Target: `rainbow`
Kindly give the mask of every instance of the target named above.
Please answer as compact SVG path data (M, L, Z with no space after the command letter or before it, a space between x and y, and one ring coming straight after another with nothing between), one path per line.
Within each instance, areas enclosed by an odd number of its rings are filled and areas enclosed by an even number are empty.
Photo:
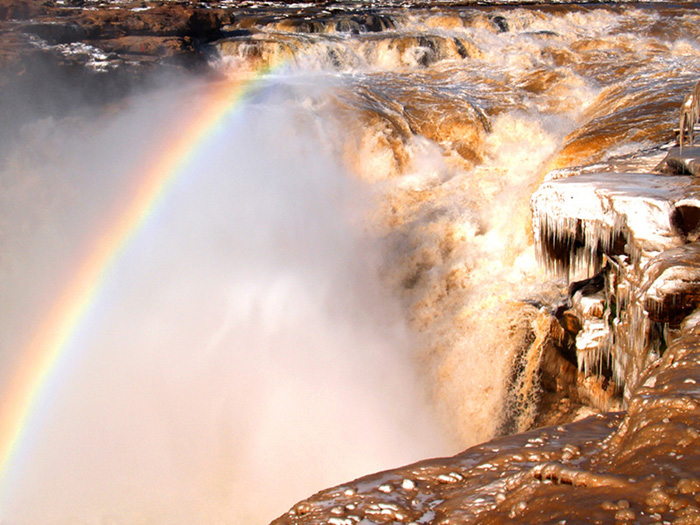
M138 184L134 187L126 205L107 223L107 227L88 248L87 255L75 271L72 281L64 288L22 352L22 360L9 383L0 393L0 490L6 483L7 473L26 436L28 427L48 389L57 368L67 357L67 350L79 327L95 304L100 291L111 269L130 242L144 226L167 195L169 189L197 152L201 150L225 118L242 106L265 70L251 74L242 79L219 82L207 86L203 105L189 122L184 122L178 133L172 134L156 152L137 178Z

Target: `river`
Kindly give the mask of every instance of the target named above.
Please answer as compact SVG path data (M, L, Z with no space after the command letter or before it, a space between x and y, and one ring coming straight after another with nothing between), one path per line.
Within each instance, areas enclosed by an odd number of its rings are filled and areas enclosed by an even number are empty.
M300 4L219 2L236 16L208 52L216 80L184 74L117 103L28 122L19 131L2 165L0 205L0 385L9 400L17 389L16 416L6 418L0 484L0 522L266 523L311 493L353 478L430 457L447 456L531 423L535 392L509 398L513 364L524 344L522 304L546 304L565 287L536 260L529 200L547 172L594 164L599 171L651 170L674 139L679 105L698 79L700 67L700 16L691 3L611 3L591 5L489 3ZM577 405L566 416L572 420L595 409ZM65 54L91 50L66 46Z

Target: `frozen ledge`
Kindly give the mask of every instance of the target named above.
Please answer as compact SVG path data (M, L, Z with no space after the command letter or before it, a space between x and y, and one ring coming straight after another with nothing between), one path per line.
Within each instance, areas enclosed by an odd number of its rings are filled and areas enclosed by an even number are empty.
M651 260L645 268L644 281L641 288L641 293L645 310L653 321L673 325L678 325L700 305L700 243L692 243L668 250L660 254Z
M568 178L545 181L532 197L533 229L541 262L549 269L569 277L589 277L599 272L606 256L627 256L634 265L642 264L663 251L694 241L700 233L700 180L691 176L673 176L642 173L593 173L572 176Z
M666 157L657 170L667 171L680 174L688 174L700 176L700 147L696 146L688 146L683 148L675 147L670 149Z

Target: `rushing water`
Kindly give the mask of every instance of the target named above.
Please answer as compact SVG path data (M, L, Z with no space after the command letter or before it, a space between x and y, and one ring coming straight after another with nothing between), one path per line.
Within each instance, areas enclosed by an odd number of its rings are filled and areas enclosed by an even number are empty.
M2 478L0 518L11 522L264 522L280 514L299 498L343 480L431 456L446 455L495 436L509 417L503 407L512 360L522 342L514 325L519 300L546 294L531 243L529 198L547 170L597 162L605 169L652 166L673 136L677 108L700 71L700 14L684 5L512 6L457 7L438 1L430 8L287 5L235 2L237 21L212 51L212 62L224 78L268 70L245 100L197 152L150 219L110 269L96 305L85 315L29 422L25 439ZM10 383L27 343L116 207L121 207L157 148L205 103L205 87L188 78L185 86L149 94L88 117L33 122L18 132L18 142L4 163L0 215L1 384Z

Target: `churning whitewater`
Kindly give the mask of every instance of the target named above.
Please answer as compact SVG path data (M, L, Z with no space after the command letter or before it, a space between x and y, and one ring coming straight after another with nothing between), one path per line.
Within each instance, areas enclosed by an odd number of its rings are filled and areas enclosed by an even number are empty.
M38 119L13 115L23 126L3 132L0 204L0 408L0 521L11 523L122 523L267 523L312 493L362 475L458 451L496 436L533 427L541 394L525 350L537 339L532 312L560 300L562 283L547 284L546 267L564 263L536 260L531 229L531 197L549 171L563 178L571 166L590 164L603 171L649 168L658 163L673 135L675 109L700 72L699 15L692 8L647 6L455 7L441 1L436 8L281 5L220 3L236 15L209 47L208 66L216 75L159 79L155 88L101 105ZM118 67L95 46L50 42L38 36L31 44L68 57L79 55L98 73ZM569 421L616 405L608 399L566 407ZM152 6L91 1L96 9L147 10ZM567 229L551 220L552 239ZM32 106L19 93L14 108Z

